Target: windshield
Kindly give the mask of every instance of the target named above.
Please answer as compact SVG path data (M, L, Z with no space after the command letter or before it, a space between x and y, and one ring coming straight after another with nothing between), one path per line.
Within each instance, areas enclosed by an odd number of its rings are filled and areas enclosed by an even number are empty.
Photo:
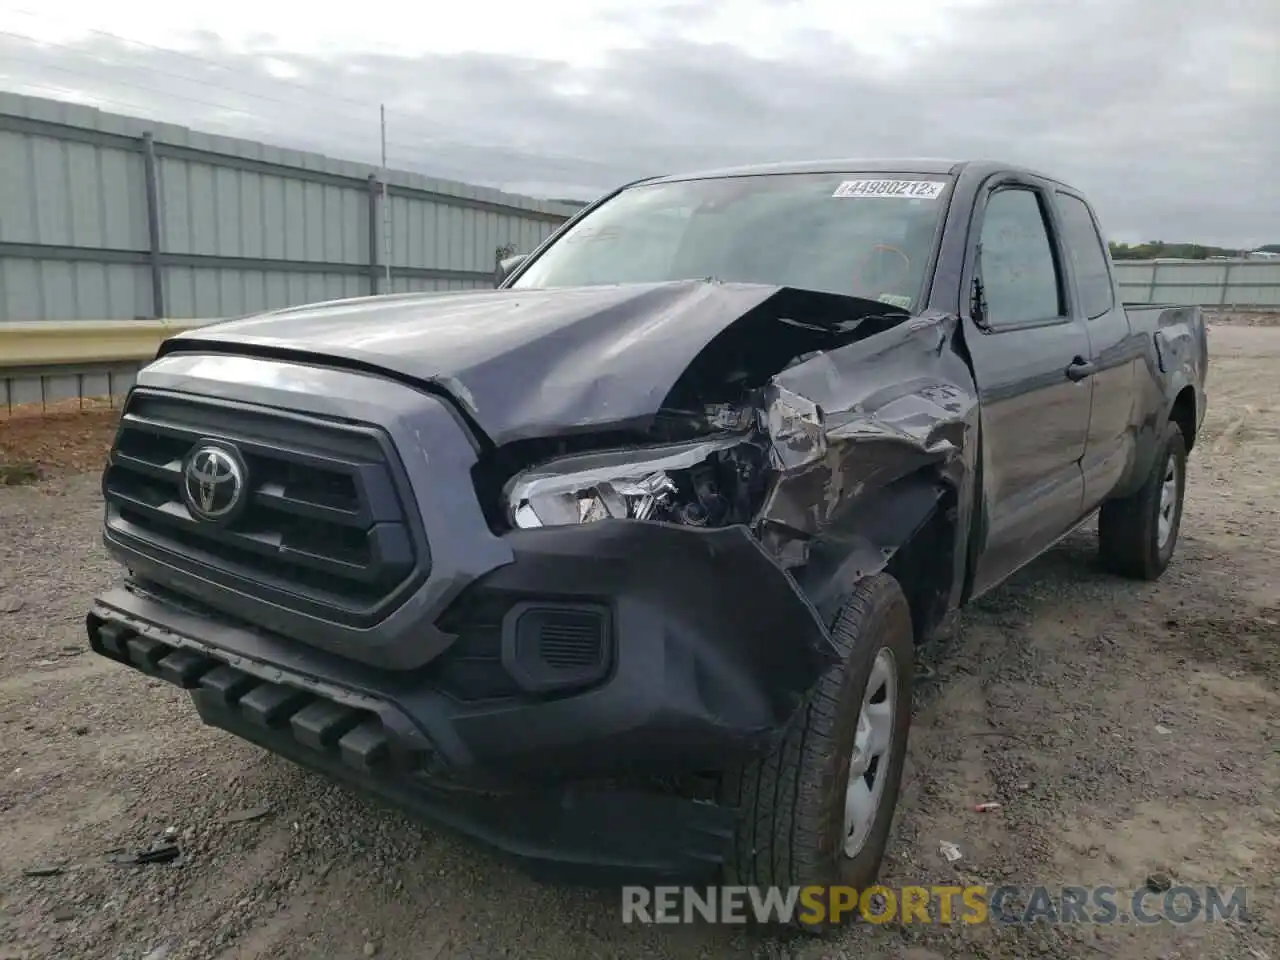
M583 218L533 262L512 285L524 289L714 278L725 282L753 282L853 295L911 308L921 294L950 177L907 174L824 173L760 175L647 184L628 188Z

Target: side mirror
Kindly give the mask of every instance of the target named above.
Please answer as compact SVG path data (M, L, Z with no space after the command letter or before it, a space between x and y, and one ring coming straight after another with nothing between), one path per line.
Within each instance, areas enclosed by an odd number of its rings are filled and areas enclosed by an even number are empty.
M511 273L523 262L527 259L528 254L516 254L499 261L495 273L495 287L500 286Z

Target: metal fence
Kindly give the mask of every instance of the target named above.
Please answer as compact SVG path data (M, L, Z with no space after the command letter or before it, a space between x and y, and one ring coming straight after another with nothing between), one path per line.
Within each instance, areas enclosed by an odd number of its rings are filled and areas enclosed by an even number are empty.
M1123 298L1128 302L1197 304L1208 307L1280 309L1280 260L1170 260L1114 261Z
M498 248L531 249L577 208L396 170L385 176L385 196L378 170L361 164L114 115L73 104L0 93L0 321L225 317L307 302L391 291L458 289L492 286Z
M578 208L396 170L381 177L373 167L106 113L58 101L0 93L0 335L0 354L0 384L0 413L17 406L124 392L146 351L99 352L62 348L82 334L68 328L55 355L67 362L41 362L39 348L25 361L17 360L12 344L40 345L17 328L34 323L52 334L56 321L214 319L313 301L393 291L466 289L491 286L500 250L530 250ZM1214 307L1280 308L1280 261L1117 261L1116 270L1124 298L1131 302L1182 302ZM133 343L139 331L111 332L100 322L85 337L109 335Z

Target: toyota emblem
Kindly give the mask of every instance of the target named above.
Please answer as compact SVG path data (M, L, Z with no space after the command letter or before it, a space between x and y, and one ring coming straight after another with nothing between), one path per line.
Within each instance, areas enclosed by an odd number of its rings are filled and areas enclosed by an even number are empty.
M186 504L190 512L199 519L209 521L222 521L234 516L244 499L246 476L244 465L234 451L221 446L203 445L196 448L187 459L183 477L183 491Z

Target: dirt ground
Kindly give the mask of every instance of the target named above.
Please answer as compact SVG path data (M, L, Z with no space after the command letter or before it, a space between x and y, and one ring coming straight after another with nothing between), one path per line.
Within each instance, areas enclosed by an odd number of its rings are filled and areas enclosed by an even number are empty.
M1229 922L1144 926L856 926L837 940L773 939L740 929L704 926L623 926L616 895L536 884L473 845L398 816L199 722L183 694L88 653L82 623L90 597L118 576L100 546L97 470L74 472L102 455L57 439L53 431L82 431L82 443L105 443L110 425L0 427L0 451L13 456L19 429L40 445L41 482L0 488L0 958L139 958L173 960L384 957L423 960L457 957L860 957L896 960L1071 958L1280 960L1280 477L1280 327L1246 321L1211 327L1211 407L1191 464L1181 546L1167 575L1155 585L1120 582L1095 570L1093 530L1080 531L967 613L958 639L921 654L933 673L919 687L902 800L884 876L887 883L1106 884L1129 891L1160 870L1175 884L1247 886L1249 917ZM110 853L148 846L168 836L182 851L174 863L123 866ZM940 841L955 842L963 858L951 865L938 854ZM1004 804L999 812L973 812L985 800Z

